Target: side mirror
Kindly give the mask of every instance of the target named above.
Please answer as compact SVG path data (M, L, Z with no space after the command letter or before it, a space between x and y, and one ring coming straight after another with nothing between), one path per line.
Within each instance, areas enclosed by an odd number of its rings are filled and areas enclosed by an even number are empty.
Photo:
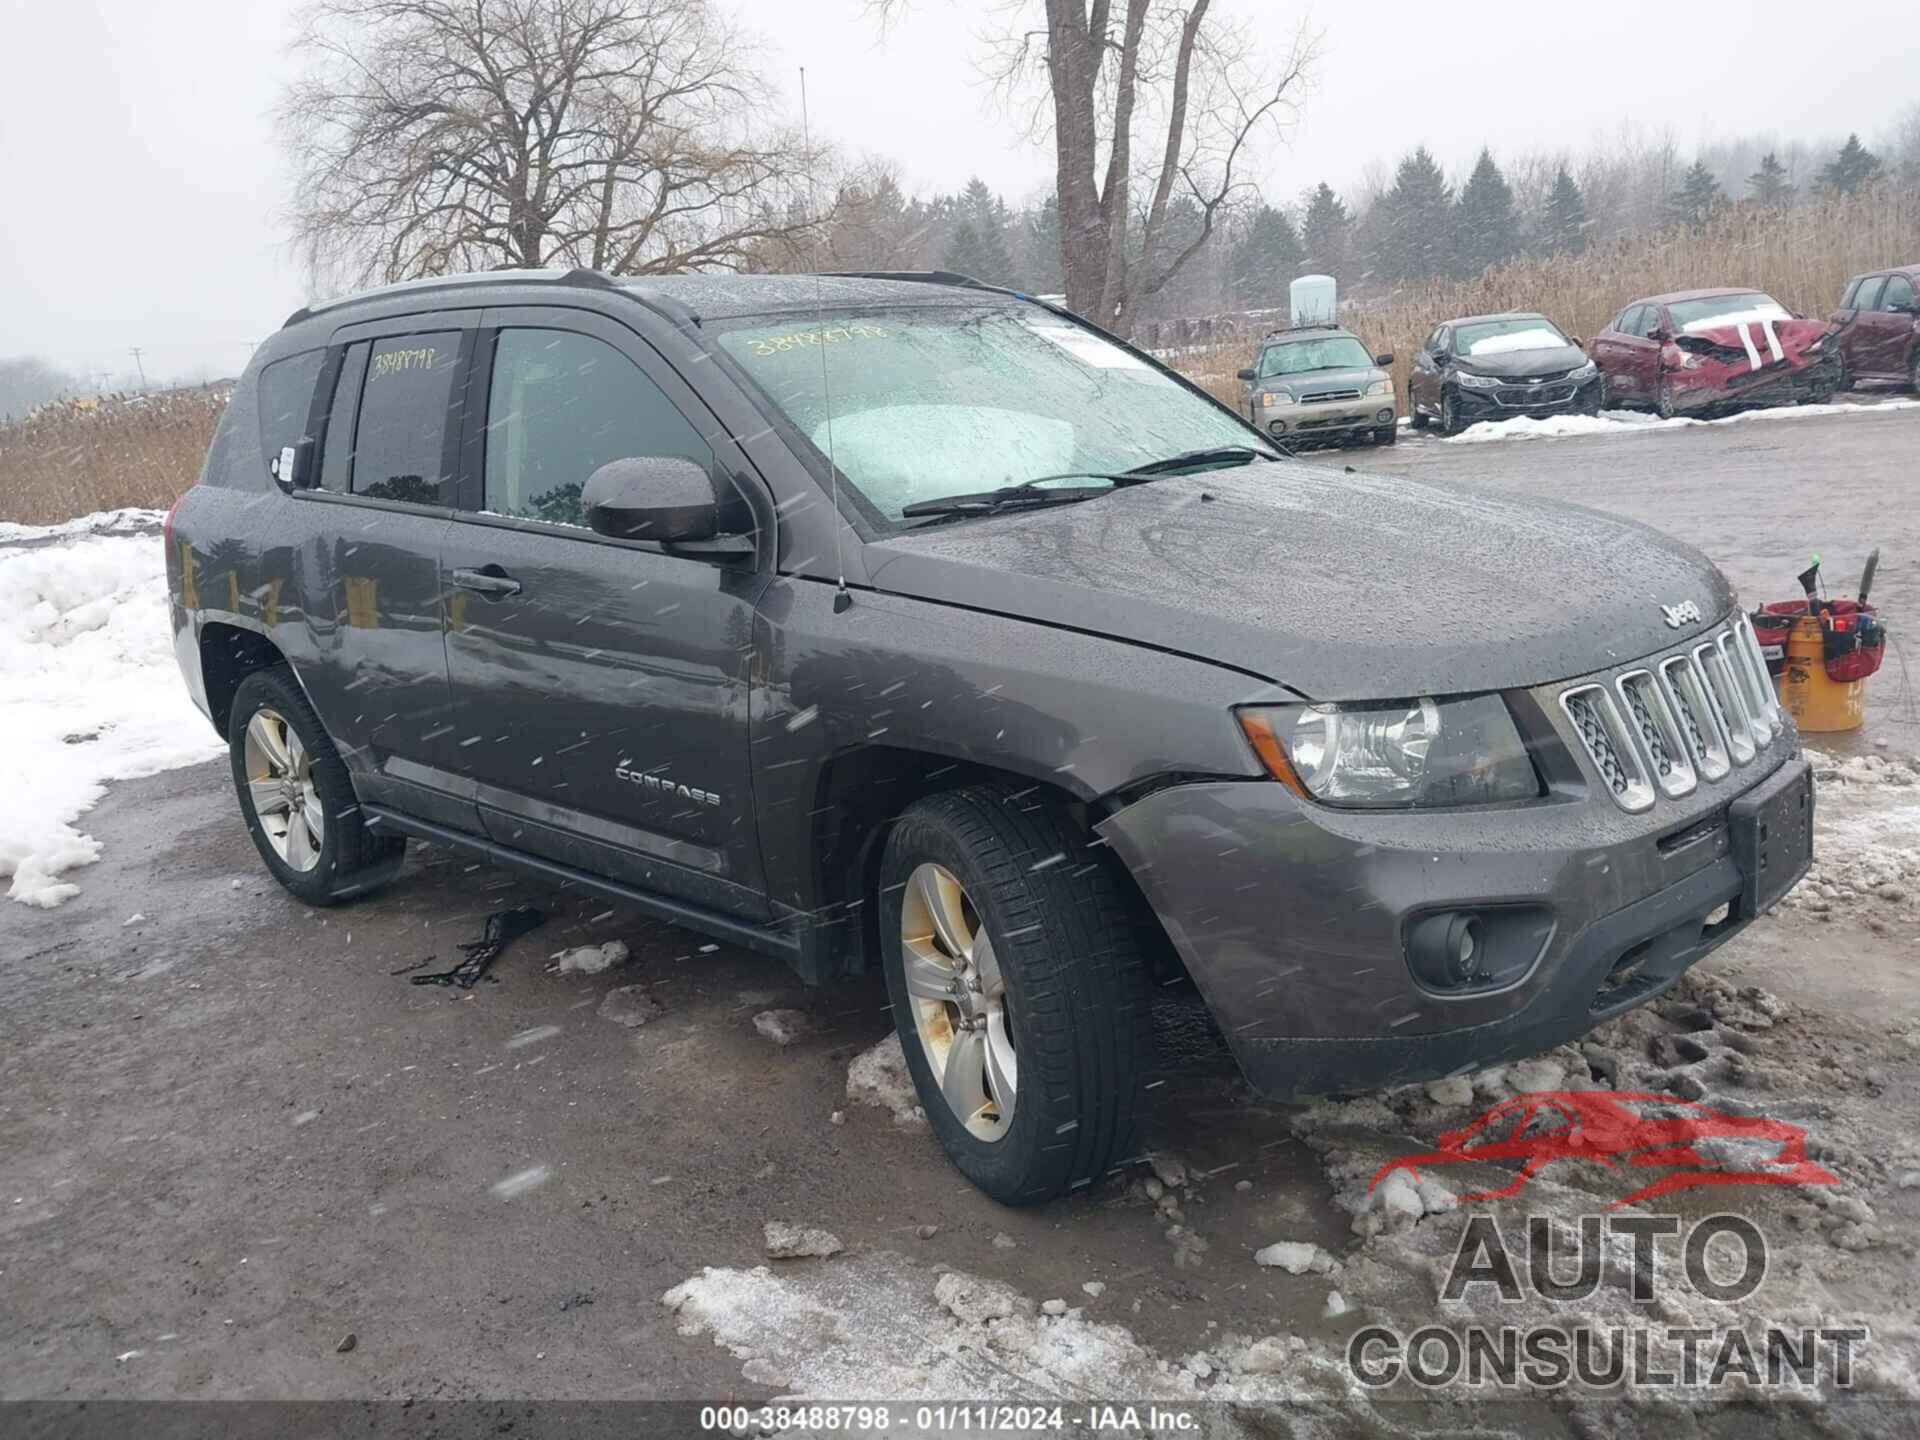
M1375 365L1382 368L1390 366L1395 362L1395 354L1389 351L1376 354L1373 358Z
M1249 367L1247 368L1241 368L1237 373L1237 378L1244 382L1252 382L1257 378L1255 370Z
M1665 344L1673 338L1671 332L1663 327L1657 327L1647 332L1646 338L1656 343Z
M682 456L617 459L595 470L583 487L582 502L589 528L596 533L618 538L684 545L715 541L721 532L721 512L713 479L706 468Z

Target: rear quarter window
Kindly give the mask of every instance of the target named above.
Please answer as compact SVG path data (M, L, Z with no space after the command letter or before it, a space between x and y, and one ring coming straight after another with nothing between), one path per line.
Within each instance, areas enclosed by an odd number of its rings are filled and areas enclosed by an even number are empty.
M270 477L281 450L311 437L308 428L314 394L326 352L317 349L271 362L259 372L257 405L264 462Z

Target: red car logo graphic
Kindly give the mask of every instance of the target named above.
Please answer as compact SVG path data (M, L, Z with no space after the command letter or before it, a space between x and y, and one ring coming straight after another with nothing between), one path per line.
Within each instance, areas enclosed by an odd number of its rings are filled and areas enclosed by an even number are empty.
M1519 1174L1506 1186L1457 1197L1463 1201L1504 1197L1517 1193L1541 1168L1555 1160L1582 1158L1618 1171L1622 1166L1667 1168L1669 1172L1608 1205L1610 1209L1698 1185L1783 1184L1838 1184L1837 1177L1806 1157L1803 1128L1767 1118L1730 1115L1673 1096L1653 1093L1594 1090L1530 1092L1501 1101L1463 1128L1441 1134L1436 1150L1398 1158L1375 1171L1369 1191L1397 1170L1417 1179L1420 1166L1470 1161L1523 1163Z

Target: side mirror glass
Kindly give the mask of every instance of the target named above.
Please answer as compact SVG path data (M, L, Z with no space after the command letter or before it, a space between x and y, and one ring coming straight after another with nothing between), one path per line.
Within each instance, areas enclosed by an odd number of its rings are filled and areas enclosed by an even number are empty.
M711 475L706 468L680 456L617 459L595 470L584 485L582 500L588 526L596 533L617 538L671 543L708 541L720 534L720 508Z
M1253 368L1249 367L1240 369L1237 373L1237 378L1242 381L1247 382L1252 382L1257 378L1256 372Z
M1376 366L1383 368L1390 366L1395 362L1395 354L1389 351L1376 354L1373 358Z

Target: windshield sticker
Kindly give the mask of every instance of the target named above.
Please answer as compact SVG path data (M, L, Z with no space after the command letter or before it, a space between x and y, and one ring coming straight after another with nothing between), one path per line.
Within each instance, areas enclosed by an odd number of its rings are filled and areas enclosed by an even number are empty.
M1145 362L1122 348L1090 332L1069 325L1028 323L1026 327L1029 331L1061 348L1084 363L1098 368L1135 369L1148 369Z
M846 343L858 340L887 338L892 332L886 328L864 322L821 329L788 332L780 335L753 338L748 343L752 356L760 358L804 348Z

